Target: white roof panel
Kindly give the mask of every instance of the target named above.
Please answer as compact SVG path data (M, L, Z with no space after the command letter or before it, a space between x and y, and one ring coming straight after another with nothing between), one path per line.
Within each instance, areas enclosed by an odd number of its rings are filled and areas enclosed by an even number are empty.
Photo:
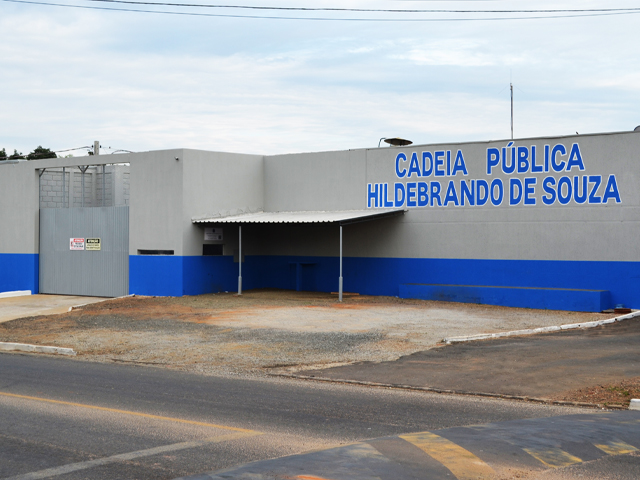
M247 213L229 216L207 217L196 217L192 218L192 223L336 223L353 223L361 221L373 220L377 218L405 213L408 209L402 208L386 209L351 210L343 211L304 211L282 212L265 212Z

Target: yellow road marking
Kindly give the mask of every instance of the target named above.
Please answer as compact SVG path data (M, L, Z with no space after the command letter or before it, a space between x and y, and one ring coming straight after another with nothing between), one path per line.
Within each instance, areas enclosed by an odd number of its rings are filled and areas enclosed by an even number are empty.
M260 433L253 430L226 426L208 423L161 416L130 411L97 406L64 401L54 400L45 398L21 395L3 392L0 392L0 396L10 397L56 404L70 406L85 408L114 413L136 416L150 419L175 422L186 424L201 426L248 433Z
M444 438L429 432L401 435L399 437L418 447L447 468L460 480L476 480L492 478L495 473L492 468L472 453L456 444Z
M635 420L618 421L615 423L622 424L633 424L640 423L640 419L633 419Z
M525 451L548 467L557 468L564 467L583 462L580 458L574 456L558 448L524 448Z
M637 448L624 442L618 441L611 441L604 444L593 444L598 448L606 453L610 455L618 455L630 453L634 452L639 450Z

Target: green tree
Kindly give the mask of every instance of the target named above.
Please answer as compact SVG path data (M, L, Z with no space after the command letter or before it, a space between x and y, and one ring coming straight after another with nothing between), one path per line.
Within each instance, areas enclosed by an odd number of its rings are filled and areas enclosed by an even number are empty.
M15 149L14 148L14 153L7 158L10 160L21 159L25 158L24 157L20 151L20 153Z
M7 156L6 152L4 148L3 147L1 151L0 149L0 161L2 161L7 160Z
M26 156L27 160L32 160L50 158L57 158L56 153L47 148L43 148L42 146L39 146Z

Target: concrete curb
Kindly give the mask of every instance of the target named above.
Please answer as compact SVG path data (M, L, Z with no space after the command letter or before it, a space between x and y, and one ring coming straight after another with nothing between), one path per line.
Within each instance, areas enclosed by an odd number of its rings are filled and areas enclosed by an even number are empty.
M108 297L103 300L96 302L89 303L77 305L69 307L68 313L69 312L90 305L96 304L97 303L101 303L105 301L126 298L134 297L137 295L135 294L130 294L124 296L112 298Z
M452 390L429 387L422 387L398 384L389 384L373 382L342 379L336 379L289 374L280 374L270 373L269 376L294 379L315 381L328 383L343 384L366 386L384 388L388 388L444 394L483 397L522 401L552 405L602 409L603 408L619 410L626 410L627 408L622 406L610 405L607 406L596 404L580 402L562 401L532 397L512 395Z
M542 327L531 329L520 330L487 334L480 334L465 336L447 338L443 339L443 343L448 344L460 343L479 340L502 338L504 337L530 335L582 328L592 328L608 324L619 322L640 316L640 311L634 311L634 312L624 315L608 319L596 321L562 325L558 326Z
M76 352L73 349L60 347L35 345L16 343L0 342L0 351L21 351L35 353L40 353L55 354L71 356L75 356Z
M0 292L0 298L7 298L21 296L29 296L33 293L29 290L24 290L22 291L16 291Z

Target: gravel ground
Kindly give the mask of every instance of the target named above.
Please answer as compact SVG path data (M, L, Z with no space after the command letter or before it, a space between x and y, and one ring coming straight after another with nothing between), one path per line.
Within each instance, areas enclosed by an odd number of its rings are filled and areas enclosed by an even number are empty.
M157 366L207 374L262 374L272 371L293 371L322 368L362 361L384 361L434 347L445 337L513 330L596 320L611 317L605 314L506 308L493 306L399 299L392 297L347 296L341 305L335 295L321 293L257 290L239 296L231 294L212 294L188 297L128 297L86 306L65 314L24 318L0 324L0 341L50 345L72 348L78 353L78 359L103 362L123 362Z

